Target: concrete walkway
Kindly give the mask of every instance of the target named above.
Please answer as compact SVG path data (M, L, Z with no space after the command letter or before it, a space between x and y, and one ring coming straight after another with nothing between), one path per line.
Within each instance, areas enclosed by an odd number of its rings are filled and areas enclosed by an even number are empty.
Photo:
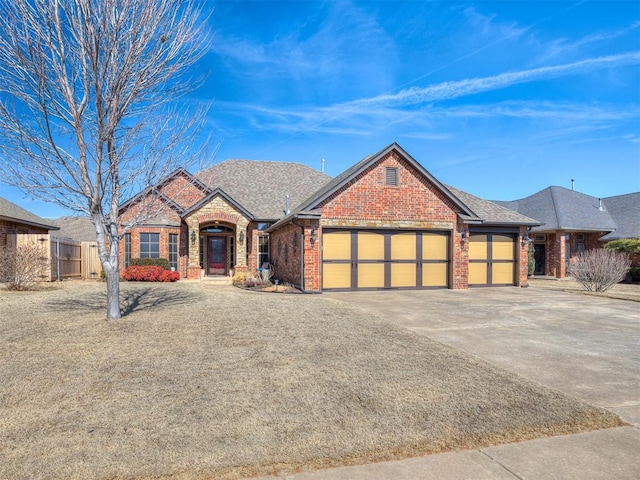
M418 333L472 354L527 378L616 413L631 426L571 435L545 438L464 452L453 452L398 461L322 470L281 477L292 480L393 479L436 479L443 480L476 479L603 480L640 478L640 309L638 303L562 292L544 289L484 288L465 291L440 290L330 293L324 296L356 306Z

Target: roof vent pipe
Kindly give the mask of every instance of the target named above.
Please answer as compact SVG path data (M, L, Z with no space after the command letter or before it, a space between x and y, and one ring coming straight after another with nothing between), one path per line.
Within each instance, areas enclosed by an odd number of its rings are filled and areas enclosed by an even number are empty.
M572 178L571 181L571 190L574 191L575 189L575 179Z
M323 157L321 160L321 173L324 173L325 161L325 160Z
M288 215L290 213L289 204L289 195L287 194L285 198L285 215Z
M603 199L599 198L599 205L598 210L600 211L604 211L602 200Z

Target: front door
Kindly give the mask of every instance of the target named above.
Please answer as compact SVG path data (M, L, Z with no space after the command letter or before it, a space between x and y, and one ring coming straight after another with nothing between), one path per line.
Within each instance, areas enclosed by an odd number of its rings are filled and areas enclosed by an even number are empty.
M226 275L226 237L208 237L207 245L208 245L207 255L208 263L208 275Z
M534 275L545 275L546 248L544 244L534 244L534 254L535 264Z

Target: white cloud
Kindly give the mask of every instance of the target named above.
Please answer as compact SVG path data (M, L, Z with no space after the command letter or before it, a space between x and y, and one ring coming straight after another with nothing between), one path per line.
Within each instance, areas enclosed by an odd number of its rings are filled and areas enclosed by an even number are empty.
M566 64L509 72L489 77L484 77L444 82L426 87L412 87L393 94L385 94L374 97L360 99L338 105L343 109L378 106L397 107L404 107L437 101L454 99L479 93L501 89L518 84L541 80L551 79L569 75L577 75L604 68L615 68L630 65L640 64L640 51L621 54L592 58Z

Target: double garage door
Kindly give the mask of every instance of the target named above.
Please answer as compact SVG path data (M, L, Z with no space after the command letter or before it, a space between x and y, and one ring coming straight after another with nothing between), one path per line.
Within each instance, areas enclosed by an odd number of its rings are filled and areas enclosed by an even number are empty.
M449 287L450 244L450 232L400 231L323 230L323 289L364 289Z

